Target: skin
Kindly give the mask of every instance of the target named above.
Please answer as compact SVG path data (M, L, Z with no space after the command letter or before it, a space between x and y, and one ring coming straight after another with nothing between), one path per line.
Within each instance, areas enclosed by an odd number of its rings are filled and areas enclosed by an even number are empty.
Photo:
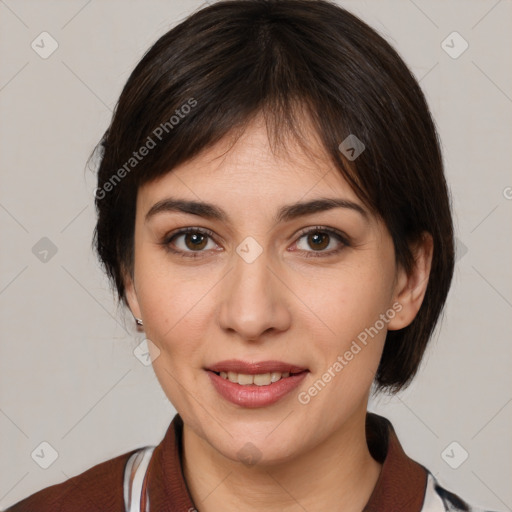
M286 154L271 150L263 123L258 117L232 147L227 138L138 191L135 230L135 253L133 273L125 279L127 300L132 313L143 320L156 375L164 391L184 421L184 473L192 497L199 511L318 511L329 510L362 511L370 496L382 466L370 456L365 437L365 418L370 388L382 353L387 329L402 329L414 319L424 297L431 265L432 240L427 234L415 248L416 266L409 275L395 264L394 247L389 232L379 218L369 214L367 218L352 209L337 208L276 224L272 218L282 205L323 197L348 199L368 211L344 179L320 151L311 157L289 140ZM229 358L248 361L281 360L310 370L300 387L271 406L249 409L229 403L215 391L204 367ZM377 335L306 405L299 403L298 394L308 390L366 328L398 303L402 307ZM146 220L146 214L155 203L169 197L209 202L225 210L229 224L181 212L160 212ZM163 243L170 234L185 226L210 229L215 236L206 238L196 259L171 253ZM317 226L340 230L350 238L348 246L330 234L319 250L300 230ZM249 264L235 250L247 236L255 238L263 252ZM255 466L244 465L237 454L248 442L253 444L259 460ZM195 250L189 234L174 239L169 245L190 255ZM308 140L317 140L311 131Z

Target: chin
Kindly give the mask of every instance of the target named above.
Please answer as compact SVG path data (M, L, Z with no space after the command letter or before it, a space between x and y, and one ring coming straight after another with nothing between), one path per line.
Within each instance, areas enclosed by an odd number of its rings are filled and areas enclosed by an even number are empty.
M228 445L212 446L225 457L234 462L241 463L249 467L256 466L258 467L273 466L288 462L296 457L301 447L298 440L294 440L289 438L277 438L270 442L263 436L241 436Z

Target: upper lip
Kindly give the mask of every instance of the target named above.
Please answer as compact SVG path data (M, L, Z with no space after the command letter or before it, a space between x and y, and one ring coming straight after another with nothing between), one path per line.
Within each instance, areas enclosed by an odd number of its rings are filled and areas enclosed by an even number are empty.
M299 373L307 370L307 369L290 363L279 361L270 360L255 362L247 362L240 360L224 360L209 366L205 369L215 372L232 372L252 375L279 372L283 373L287 372L292 373Z

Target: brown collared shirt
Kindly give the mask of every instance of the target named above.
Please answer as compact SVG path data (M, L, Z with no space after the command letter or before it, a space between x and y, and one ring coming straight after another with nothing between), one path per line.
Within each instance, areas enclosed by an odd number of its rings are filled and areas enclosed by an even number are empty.
M197 510L187 489L181 461L181 446L183 423L180 416L176 415L170 424L162 441L155 447L147 447L129 452L99 464L82 473L59 484L48 487L35 493L9 508L6 512L129 512L133 511L156 512L193 512ZM421 465L409 458L402 449L392 425L387 419L372 413L367 413L366 424L367 441L371 455L382 465L380 476L363 512L445 512L449 511L484 512L468 505L461 498L441 487L431 473Z

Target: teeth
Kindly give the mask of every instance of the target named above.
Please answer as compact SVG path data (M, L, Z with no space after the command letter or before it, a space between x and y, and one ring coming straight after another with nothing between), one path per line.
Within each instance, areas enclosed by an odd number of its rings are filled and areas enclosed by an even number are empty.
M279 381L281 377L281 373L279 372L272 372L271 375L271 382L273 383Z
M261 374L252 375L233 372L232 371L226 372L221 371L219 376L234 383L242 385L250 385L254 384L258 386L264 386L269 385L278 381L282 378L286 378L290 376L290 372L276 372Z
M253 384L254 380L254 376L252 375L242 374L238 374L238 384L243 385L248 385Z
M271 384L271 376L270 372L265 374L261 374L255 375L253 377L254 384L259 385L257 386L262 386Z

